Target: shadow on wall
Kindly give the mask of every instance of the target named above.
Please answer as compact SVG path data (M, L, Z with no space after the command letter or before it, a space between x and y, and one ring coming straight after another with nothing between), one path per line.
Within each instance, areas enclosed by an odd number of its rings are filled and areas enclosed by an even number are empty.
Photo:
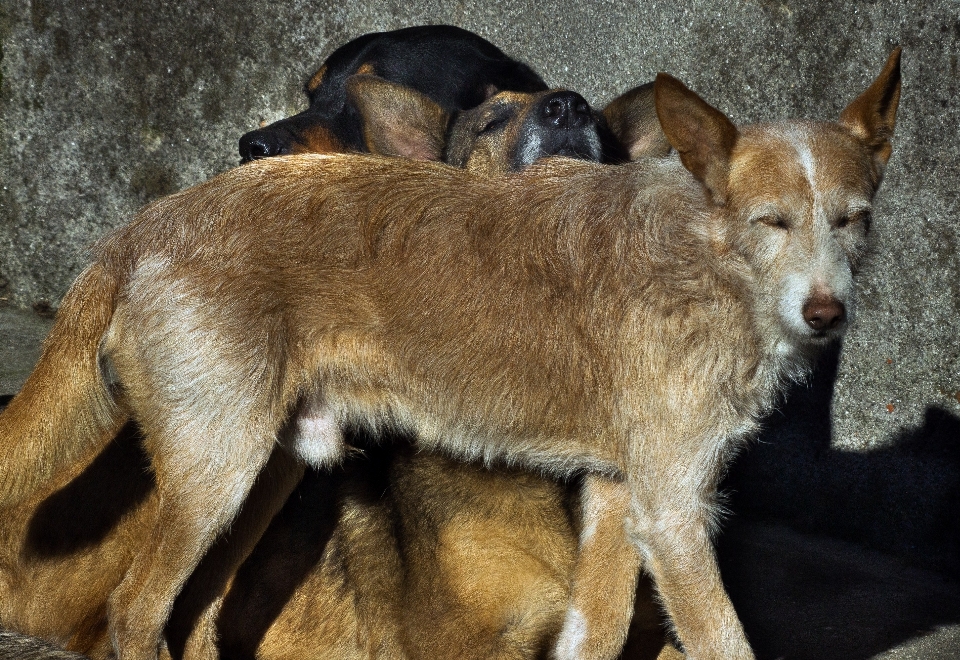
M736 513L718 543L721 569L735 605L759 658L787 657L796 660L866 660L907 640L921 638L941 626L960 622L960 597L955 579L960 573L960 418L933 405L926 410L923 425L904 433L885 448L862 453L831 448L831 404L839 361L839 347L824 356L810 386L795 386L781 412L772 416L760 441L737 459L722 487L730 494L730 506ZM747 534L741 530L746 522L759 520L777 525L752 524ZM820 535L820 539L796 534L793 530ZM866 546L889 554L883 555L862 549Z
M737 459L722 487L731 494L732 510L785 522L799 531L829 535L897 555L915 565L960 577L960 417L938 407L928 407L922 426L903 433L887 447L863 453L831 449L830 407L839 361L839 348L824 356L810 386L795 386L782 410L769 421L760 441Z

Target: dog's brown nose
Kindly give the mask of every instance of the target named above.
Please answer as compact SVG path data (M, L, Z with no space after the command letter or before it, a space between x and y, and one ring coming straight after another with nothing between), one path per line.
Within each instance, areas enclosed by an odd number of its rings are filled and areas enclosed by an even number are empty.
M589 104L581 95L570 91L561 91L550 95L543 100L541 108L541 118L545 124L561 128L576 128L586 125L592 118Z
M812 328L818 331L835 329L845 322L845 307L841 302L832 296L820 295L814 295L805 302L802 311L805 322Z

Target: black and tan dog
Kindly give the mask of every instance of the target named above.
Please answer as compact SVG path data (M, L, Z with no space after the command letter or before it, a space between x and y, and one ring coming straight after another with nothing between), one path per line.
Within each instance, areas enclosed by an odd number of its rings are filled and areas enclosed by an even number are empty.
M605 118L592 110L583 96L567 90L551 90L528 66L510 58L480 36L452 26L423 26L361 36L336 50L304 86L310 105L303 112L241 136L239 147L242 162L285 154L365 152L427 160L440 160L462 167L481 129L492 132L507 125L521 126L510 120L518 112L528 113L530 120L521 125L525 135L507 136L504 140L524 149L505 158L488 157L491 167L506 163L514 172L546 155L562 155L606 162L622 162L629 158L616 134L608 129ZM397 108L416 109L415 119L398 120ZM498 99L481 117L474 109L495 95Z
M360 152L366 149L359 113L347 95L347 79L356 74L372 75L423 93L447 112L472 108L499 91L538 92L548 89L541 77L526 65L507 56L494 45L473 33L454 26L438 25L412 27L393 31L365 34L336 49L304 85L310 106L303 112L241 136L239 148L242 161L274 156L308 152L325 153Z
M208 657L218 645L228 657L276 658L326 656L334 650L342 657L433 658L451 654L463 658L539 658L561 626L576 542L567 490L561 484L514 471L492 472L428 454L367 446L368 460L352 459L345 474L334 478L310 473L234 579L233 571L259 533L240 523L236 534L209 554L176 606L167 636L173 656ZM132 429L127 429L98 458L77 463L7 514L4 572L0 577L0 623L102 658L110 652L105 613L106 599L127 568L131 553L150 536L157 503ZM459 164L483 175L521 168L517 154L561 152L597 160L599 116L576 94L552 91L498 94L454 119L425 95L367 74L352 77L348 91L359 111L364 138L380 152L436 160L455 153ZM645 131L621 129L624 148L636 156L662 136L653 113L652 89L648 86L622 96L604 110L612 118L628 114L623 126L647 126ZM641 597L627 658L653 658L664 645L663 630L648 593ZM265 489L254 493L245 512L279 506L283 498ZM214 636L209 618L226 589L226 596Z

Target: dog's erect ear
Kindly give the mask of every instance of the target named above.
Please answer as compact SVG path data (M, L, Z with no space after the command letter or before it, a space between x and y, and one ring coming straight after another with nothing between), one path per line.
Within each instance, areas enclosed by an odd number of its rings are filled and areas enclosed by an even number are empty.
M901 50L898 46L890 55L883 70L871 86L856 99L841 113L839 121L873 150L875 162L881 173L892 152L890 140L893 134L901 89L900 62Z
M438 161L442 158L449 115L431 99L413 89L370 75L354 75L347 79L347 96L358 110L361 117L365 144L371 153L428 161Z
M627 91L612 101L603 109L602 113L611 131L627 152L631 161L643 157L662 157L669 153L671 145L660 125L654 101L654 83L650 82Z
M677 79L665 73L658 73L654 85L655 107L661 126L671 145L677 150L684 165L707 188L716 204L725 204L726 198L730 156L738 136L737 128L723 113L708 104Z

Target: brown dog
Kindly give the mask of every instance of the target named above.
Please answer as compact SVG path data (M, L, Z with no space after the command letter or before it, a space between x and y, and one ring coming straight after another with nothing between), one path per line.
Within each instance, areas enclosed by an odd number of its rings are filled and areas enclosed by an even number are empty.
M355 460L348 477L324 487L329 478L311 474L291 501L301 502L320 490L333 492L339 506L316 505L305 512L292 502L280 516L291 522L271 528L230 589L215 635L212 620L234 566L244 559L258 534L245 526L206 560L175 609L166 635L174 656L210 657L217 642L232 657L286 658L345 651L362 640L351 653L389 657L527 658L539 656L560 628L577 533L570 527L566 490L553 482L510 471L491 472L424 453L389 460L374 473ZM150 535L157 503L134 438L126 432L91 464L83 461L36 491L27 504L4 511L5 542L0 555L0 622L101 658L110 651L105 634L105 602L129 565L129 558ZM365 137L387 153L423 158L423 152L403 151L446 132L451 142L428 156L435 160L456 152L474 172L484 174L517 168L514 155L529 151L532 141L541 151L597 142L599 120L593 111L575 121L562 120L576 94L551 92L494 96L473 111L458 114L453 121L425 96L370 76L354 76L348 88L363 117ZM623 139L636 157L661 134L652 105L652 85L622 95L603 112L629 112L646 133L624 130ZM664 644L661 622L644 581L631 637L629 659L653 658ZM309 561L301 585L263 578ZM283 491L251 498L272 509L282 502ZM325 530L332 530L327 545L303 545ZM379 498L356 499L357 491L375 492ZM344 598L356 606L343 608Z
M560 160L506 179L487 180L441 166L357 157L299 157L247 166L154 204L100 246L98 257L69 292L34 375L0 418L0 439L19 465L32 458L40 473L113 435L127 411L144 427L161 501L157 539L139 554L111 600L113 640L121 658L153 658L174 598L217 533L230 523L278 441L303 462L328 466L344 457L343 426L408 430L422 447L441 448L465 459L507 460L562 476L585 471L580 508L580 542L570 605L554 652L559 657L613 657L624 640L641 555L688 654L700 658L753 657L717 574L709 539L715 484L729 455L751 434L788 379L804 373L815 350L840 334L852 303L851 274L864 247L869 205L887 161L899 94L899 52L894 53L877 81L844 111L839 123L791 122L740 129L670 76L658 76L655 93L660 124L680 158L611 168ZM16 499L23 473L3 483L4 500ZM64 372L74 376L55 394L49 385Z
M521 170L543 157L558 155L597 162L618 163L641 155L652 155L666 143L652 106L652 84L628 92L612 102L602 114L595 112L582 96L569 90L549 90L541 92L500 92L471 110L448 112L425 95L414 90L367 74L350 77L347 84L348 95L360 116L367 151L374 154L400 156L417 160L440 161L487 176ZM631 132L639 123L618 125L619 134L607 128L606 114L614 115L629 108L648 120L642 127L642 138Z

